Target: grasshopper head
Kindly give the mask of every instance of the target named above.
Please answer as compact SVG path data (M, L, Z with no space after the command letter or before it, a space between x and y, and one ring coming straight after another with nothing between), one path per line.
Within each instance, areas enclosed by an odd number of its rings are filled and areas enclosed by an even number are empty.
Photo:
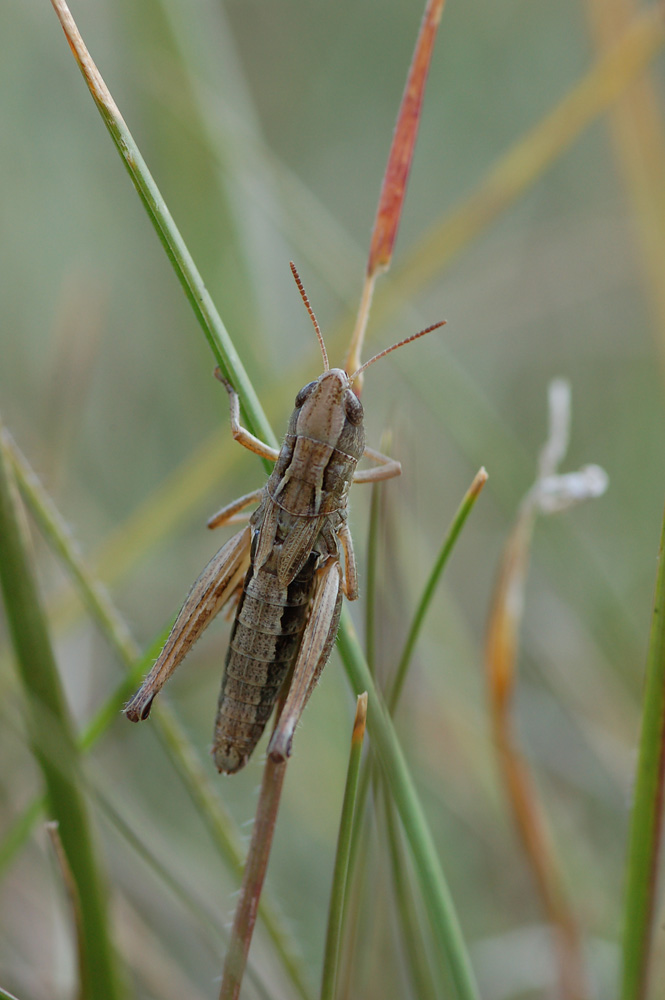
M351 388L348 374L341 369L333 368L325 371L315 380L303 387L296 396L295 405L299 412L296 425L298 434L335 447L347 422L356 427L363 423L363 407Z

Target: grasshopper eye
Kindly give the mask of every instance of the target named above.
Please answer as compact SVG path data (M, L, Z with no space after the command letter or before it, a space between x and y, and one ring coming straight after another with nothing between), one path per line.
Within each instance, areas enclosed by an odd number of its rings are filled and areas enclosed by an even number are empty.
M364 414L363 406L357 396L350 389L345 393L344 400L344 407L347 418L352 424L357 425L362 422Z
M316 385L316 381L312 381L299 390L295 399L295 407L300 408L311 393Z

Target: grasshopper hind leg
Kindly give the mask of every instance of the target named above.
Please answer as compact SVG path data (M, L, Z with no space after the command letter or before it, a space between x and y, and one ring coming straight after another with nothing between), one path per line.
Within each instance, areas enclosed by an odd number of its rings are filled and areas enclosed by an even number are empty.
M290 757L293 738L297 724L329 657L336 637L341 610L342 596L342 586L340 566L336 559L330 559L320 571L310 616L306 625L287 694L268 747L268 753L274 761L282 761Z

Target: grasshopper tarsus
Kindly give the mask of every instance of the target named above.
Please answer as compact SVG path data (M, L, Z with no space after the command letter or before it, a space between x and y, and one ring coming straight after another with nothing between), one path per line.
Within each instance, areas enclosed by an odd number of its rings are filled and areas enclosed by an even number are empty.
M137 695L125 706L124 713L130 721L135 723L146 720L150 713L154 697L151 698L146 702Z
M230 418L231 431L233 439L252 452L271 461L276 461L279 455L279 451L259 439L240 424L240 401L237 393L231 384L222 373L218 365L214 372L215 377L223 384L229 396Z
M214 368L213 375L220 383L222 383L229 393L234 391L233 387L230 382L224 374L220 366L219 365Z

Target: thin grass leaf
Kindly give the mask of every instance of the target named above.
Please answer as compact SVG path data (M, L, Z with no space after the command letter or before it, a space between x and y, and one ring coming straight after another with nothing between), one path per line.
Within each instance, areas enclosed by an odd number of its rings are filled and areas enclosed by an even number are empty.
M88 610L126 663L133 663L139 657L140 652L123 620L114 607L107 592L97 578L93 577L87 569L76 542L65 522L27 460L22 454L7 429L3 429L0 446L4 448L10 461L22 495L29 506L42 533L57 556L63 561L75 583L79 594Z
M0 446L0 544L3 556L0 562L0 582L20 677L25 694L28 725L33 752L41 770L48 797L51 817L57 821L64 850L78 894L81 916L84 977L80 990L87 1000L119 1000L122 994L116 959L111 942L107 906L107 889L95 846L80 781L79 758L72 725L61 686L39 593L30 562L30 547L23 512L4 449Z
M42 815L46 804L46 796L36 796L12 822L0 842L0 880L3 876L15 857L25 844L36 824Z
M126 660L127 672L118 683L113 691L95 712L80 734L78 741L82 751L87 752L93 748L114 723L122 721L122 709L131 693L154 661L168 636L170 628L168 625L152 642L143 654L130 663Z
M333 873L331 897L329 905L321 987L321 1000L334 1000L338 974L340 945L343 929L344 904L349 856L360 765L365 731L368 696L366 692L358 696L347 773Z
M276 441L262 408L229 335L173 219L122 116L87 49L66 3L62 0L51 0L73 54L97 107L119 153L207 339L212 351L224 374L233 384L240 397L249 429L275 447Z
M57 822L47 822L46 828L53 850L69 902L75 933L77 958L78 982L82 984L86 978L86 959L85 936L83 924L83 919L78 891L59 833Z
M506 545L497 579L488 628L486 651L491 717L495 748L505 787L505 792L546 914L552 928L553 943L560 994L566 1000L579 1000L588 996L580 930L565 889L547 819L529 768L525 761L512 725L511 708L515 685L519 627L535 516L535 512L525 511L519 518Z
M389 714L366 663L348 612L345 608L342 613L342 624L338 638L338 646L349 680L356 693L367 689L369 699L368 726L372 742L381 762L385 778L397 808L412 855L414 867L434 937L446 958L456 996L463 1000L478 1000L478 991L456 912L429 827Z
M642 721L634 798L629 835L624 917L621 1000L642 1000L647 995L654 926L659 854L662 840L663 804L665 789L665 517L660 542L656 583L645 680Z
M407 873L407 863L396 822L394 803L388 794L383 794L385 824L390 858L392 881L396 902L396 911L403 939L403 951L411 979L413 995L418 1000L436 1000L437 992L430 967Z
M170 713L167 717L169 721L166 727L163 723L165 705L156 707L160 721L160 734L171 753L171 758L179 772L187 790L208 829L213 841L239 877L242 873L245 862L245 846L236 825L221 803L212 786L208 773L203 767L198 754ZM300 949L289 931L289 924L278 901L269 891L265 889L258 904L258 912L283 966L298 994L304 1000L310 1000L312 992Z
M154 850L131 826L112 803L101 787L94 787L94 793L99 807L115 830L131 849L157 877L162 884L190 913L196 920L202 930L214 943L214 948L228 940L228 932L195 896L189 887L178 880L171 867L160 860Z
M340 957L340 966L337 979L337 993L341 1000L349 1000L353 996L352 981L357 966L356 959L361 947L361 925L366 886L371 866L370 859L370 851L373 846L373 835L376 831L372 828L371 815L367 818L359 813L359 796L356 792L356 797L343 901L342 925L344 929L344 940ZM361 767L360 782L369 775L366 767Z
M3 1000L19 1000L15 996L7 991L0 987L0 997Z
M374 673L375 661L375 626L377 591L377 567L380 517L379 517L382 492L380 484L373 484L371 490L368 532L365 583L365 652L368 665L372 673Z
M392 686L387 700L390 714L393 715L398 704L411 660L421 629L441 576L463 527L488 478L485 468L480 468L463 499L450 524L441 548L419 600L395 674Z

